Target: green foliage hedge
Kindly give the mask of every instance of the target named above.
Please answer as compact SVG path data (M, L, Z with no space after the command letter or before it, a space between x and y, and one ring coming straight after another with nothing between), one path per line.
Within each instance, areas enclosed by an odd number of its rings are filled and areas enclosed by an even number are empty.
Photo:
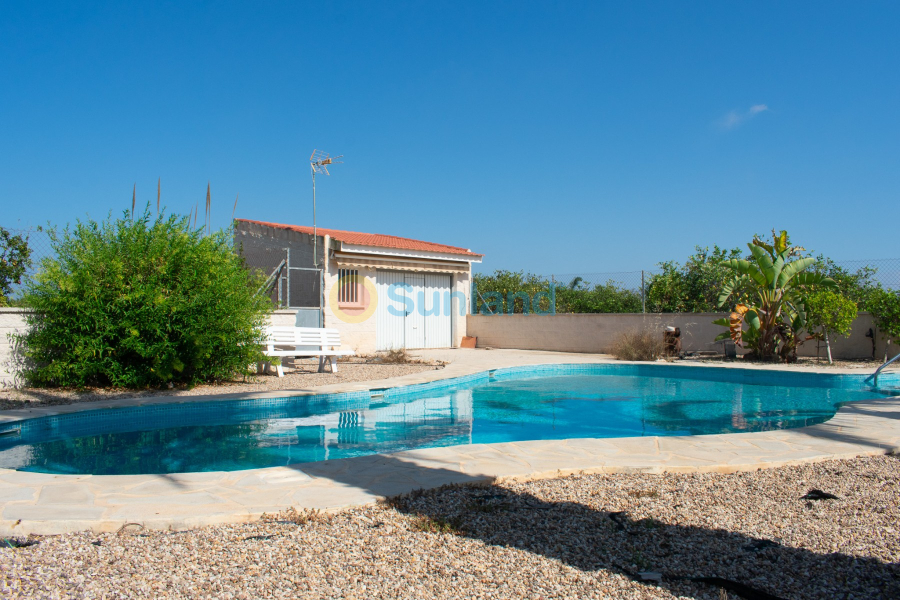
M12 285L21 284L22 278L30 264L31 251L28 245L28 238L21 235L15 235L0 226L0 306L5 306L12 291Z
M641 312L642 308L640 292L622 287L613 281L595 285L589 284L578 277L567 283L557 282L551 287L551 279L529 273L497 270L492 274L474 274L476 312L487 314L493 312L522 314L525 310L523 299L516 294L526 294L532 302L536 297L538 306L529 306L527 312L550 312L550 297L555 298L555 313L608 313Z
M885 337L896 342L900 339L900 291L888 290L879 287L868 296L866 307L872 314L876 322L876 326Z
M577 278L565 286L557 286L555 290L556 310L561 313L640 313L642 309L642 301L639 291L627 289L613 281L609 281L604 284L590 285L582 282Z
M738 248L728 250L715 246L711 252L708 247L696 246L694 254L682 265L674 261L659 262L660 272L652 275L647 285L646 294L647 311L656 313L667 312L719 312L718 297L726 282L732 275L726 264L729 260L742 258L743 252Z
M28 318L31 329L20 338L29 367L22 373L29 384L37 386L116 386L135 387L158 386L172 382L192 385L204 381L225 380L246 372L251 364L261 359L261 332L272 306L267 297L255 294L260 282L242 265L242 259L234 252L228 231L221 231L205 237L191 228L187 218L173 216L152 218L147 210L135 221L128 214L117 220L79 222L73 229L49 234L56 258L42 260L40 272L26 285L25 303L34 311Z

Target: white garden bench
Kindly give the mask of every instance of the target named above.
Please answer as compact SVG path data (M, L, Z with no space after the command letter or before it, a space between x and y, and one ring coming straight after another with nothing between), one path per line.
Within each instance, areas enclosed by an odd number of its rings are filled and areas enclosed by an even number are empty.
M264 355L274 357L319 357L319 363L318 372L325 372L324 367L326 362L330 364L331 372L336 373L338 369L336 358L340 356L349 356L355 353L351 350L336 349L341 345L339 331L335 329L295 327L291 326L270 326L265 329L266 337ZM284 377L282 365L276 365L278 377ZM264 368L267 372L270 364L265 362ZM256 366L259 371L263 369L263 363Z

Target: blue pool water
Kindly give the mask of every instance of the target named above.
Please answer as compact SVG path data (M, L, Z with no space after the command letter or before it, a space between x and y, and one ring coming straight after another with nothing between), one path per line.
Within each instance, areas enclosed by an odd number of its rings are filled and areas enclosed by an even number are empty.
M52 473L128 474L242 470L429 447L526 440L729 433L801 427L829 420L842 403L897 394L883 389L876 391L863 383L863 376L837 375L661 365L564 365L506 369L448 381L386 390L272 399L195 402L88 411L0 425L0 468ZM897 382L882 378L882 387Z

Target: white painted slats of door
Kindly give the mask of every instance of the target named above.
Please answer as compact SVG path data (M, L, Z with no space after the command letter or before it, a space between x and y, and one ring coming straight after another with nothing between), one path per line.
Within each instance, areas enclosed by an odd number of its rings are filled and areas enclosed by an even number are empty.
M376 308L376 349L381 350L401 349L405 347L404 338L405 319L404 314L405 306L403 301L391 300L388 293L391 285L404 286L404 274L400 272L384 270L377 270L376 275L376 285L378 300L378 304ZM394 311L389 311L389 307L394 307ZM390 314L393 312L400 314Z
M424 309L425 319L425 348L446 348L451 346L452 324L452 314L450 298L451 284L451 275L444 274L425 273L424 299L425 303Z

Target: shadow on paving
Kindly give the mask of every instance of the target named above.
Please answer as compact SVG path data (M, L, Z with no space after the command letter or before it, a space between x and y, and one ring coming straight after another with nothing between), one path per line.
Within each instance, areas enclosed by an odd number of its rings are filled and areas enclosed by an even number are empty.
M888 451L897 450L896 445L848 432L842 427L829 420L817 426L785 431L793 431L810 437L829 440L851 444L855 444ZM900 420L900 410L883 410L884 404L886 399L849 402L841 406L838 410L850 415L869 416L894 421Z
M673 594L697 598L720 598L720 588L727 589L730 598L741 597L751 600L769 600L773 598L900 598L900 563L887 564L875 558L856 557L840 553L823 554L804 549L780 545L777 541L757 539L726 530L669 524L650 519L639 519L624 512L610 512L573 502L546 502L530 494L517 492L450 469L419 467L390 456L378 456L379 470L393 466L401 479L413 471L434 471L431 475L456 483L427 491L418 490L388 501L399 512L416 517L420 529L476 539L489 545L515 548L552 559L586 572L606 570L670 590ZM315 474L363 488L365 476L356 470ZM369 492L388 496L395 484L377 479L369 482ZM690 581L689 578L723 578L749 587L729 587L726 581ZM661 581L643 580L647 572L662 574Z

